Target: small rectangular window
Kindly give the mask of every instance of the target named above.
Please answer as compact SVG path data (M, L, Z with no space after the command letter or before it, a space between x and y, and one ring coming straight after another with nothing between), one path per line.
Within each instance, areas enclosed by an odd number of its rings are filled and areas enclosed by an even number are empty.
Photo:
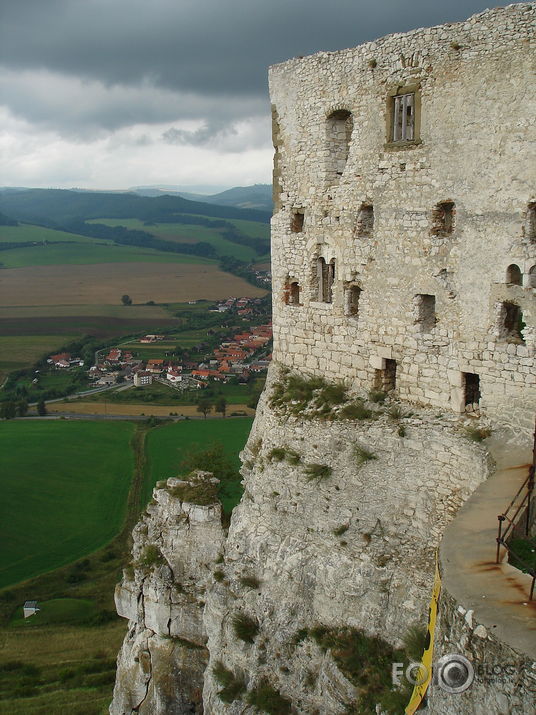
M293 212L291 223L291 232L298 233L303 232L304 224L304 212L301 210L297 210Z
M392 129L393 127L392 141L413 141L415 137L415 96L413 92L407 94L395 95L393 98L393 116Z

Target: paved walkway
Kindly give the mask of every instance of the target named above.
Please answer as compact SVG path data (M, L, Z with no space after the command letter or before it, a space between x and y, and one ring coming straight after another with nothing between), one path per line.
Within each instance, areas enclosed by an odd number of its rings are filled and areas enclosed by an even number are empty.
M511 442L500 441L493 437L485 441L497 465L495 472L475 491L445 531L440 551L444 587L465 609L474 611L473 617L476 623L484 625L491 633L517 651L536 659L536 600L528 601L532 579L508 564L505 555L500 564L495 564L498 515L503 513L527 475L532 453L530 448L522 448Z

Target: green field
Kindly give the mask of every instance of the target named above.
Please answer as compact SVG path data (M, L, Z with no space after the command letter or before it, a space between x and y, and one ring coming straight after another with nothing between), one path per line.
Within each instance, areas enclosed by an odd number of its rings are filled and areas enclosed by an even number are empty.
M96 239L89 239L80 235L71 233L29 224L22 224L18 226L0 226L0 243L13 242L41 242L46 241L53 242L62 241L75 242L79 243L96 242ZM99 240L98 243L103 243L111 244L111 241Z
M133 471L133 457L129 446L134 430L133 424L128 422L66 421L15 421L0 423L0 471L2 483L2 552L0 562L0 588L66 564L104 545L120 531L126 512L126 504Z
M159 238L176 243L192 243L203 242L210 243L220 255L228 255L248 262L257 259L257 252L252 248L247 246L234 243L222 237L222 229L214 228L193 224L158 223L147 225L139 219L113 219L103 218L90 221L87 223L100 223L110 226L124 226L129 229L143 230ZM265 230L259 230L256 235L251 227L258 226L264 229L265 225L249 221L228 221L234 224L248 224L248 231L244 231L245 235L258 236L264 236Z
M168 424L151 431L147 436L146 443L147 467L142 499L149 500L156 482L179 474L181 461L193 445L204 448L215 442L221 442L224 446L225 452L237 469L240 467L239 452L243 449L252 425L253 418L231 418L233 419L183 421ZM242 491L240 484L236 482L228 497L222 496L224 507L228 512L239 501Z
M73 265L82 265L108 263L171 263L194 264L214 264L214 260L192 255L163 252L147 248L118 245L96 239L87 239L84 241L62 244L33 246L28 248L22 248L12 249L0 252L0 261L4 268L18 268L32 266Z

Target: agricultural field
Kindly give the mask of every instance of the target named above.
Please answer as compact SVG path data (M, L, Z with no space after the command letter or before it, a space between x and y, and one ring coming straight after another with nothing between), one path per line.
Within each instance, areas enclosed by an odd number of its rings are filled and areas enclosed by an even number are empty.
M212 262L202 259L203 263L189 264L176 261L180 254L159 253L156 257L163 262L109 263L64 266L60 265L40 266L3 270L0 288L0 302L3 306L68 305L86 305L118 304L123 294L129 294L135 304L152 301L156 303L177 302L200 299L217 300L231 295L257 297L265 295L267 291L253 286L242 279L222 271ZM130 306L125 306L124 311L127 317Z
M253 420L249 417L231 419L183 421L167 424L151 431L146 437L146 468L143 495L146 502L150 499L154 485L158 481L180 474L180 465L187 452L196 446L203 449L216 442L223 444L225 453L238 471L240 464L239 453L245 445ZM243 491L238 480L228 492L222 495L222 502L226 511L230 511L240 498Z
M234 243L221 236L224 229L213 228L206 226L191 224L172 223L152 224L148 225L138 219L112 219L104 218L90 221L89 223L100 223L110 226L124 226L130 229L143 230L159 238L176 243L188 243L205 242L213 245L219 255L228 255L247 262L257 259L258 253L251 247ZM232 223L242 230L247 235L253 237L266 237L266 228L269 234L269 225L248 221L233 220L227 222ZM247 225L247 231L237 225L239 224ZM256 232L255 227L259 227Z
M51 242L67 242L86 243L89 241L98 242L94 239L89 239L80 235L30 224L22 224L18 226L0 226L0 244L10 242L42 242L46 241ZM98 243L104 243L100 239ZM112 241L104 241L108 244Z
M1 522L3 551L0 562L0 588L15 583L66 564L103 546L120 531L126 514L127 497L131 483L134 461L130 446L135 425L125 422L75 421L17 421L0 422L0 455L4 515Z
M75 339L75 334L65 335L32 335L6 336L2 329L2 322L0 318L0 385L9 372L31 366L43 355L53 351L63 344Z

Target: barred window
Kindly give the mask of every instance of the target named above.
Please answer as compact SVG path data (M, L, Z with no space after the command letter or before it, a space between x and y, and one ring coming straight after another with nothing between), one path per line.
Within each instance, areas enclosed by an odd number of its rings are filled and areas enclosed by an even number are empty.
M392 141L413 141L415 137L415 93L395 95L393 101Z

